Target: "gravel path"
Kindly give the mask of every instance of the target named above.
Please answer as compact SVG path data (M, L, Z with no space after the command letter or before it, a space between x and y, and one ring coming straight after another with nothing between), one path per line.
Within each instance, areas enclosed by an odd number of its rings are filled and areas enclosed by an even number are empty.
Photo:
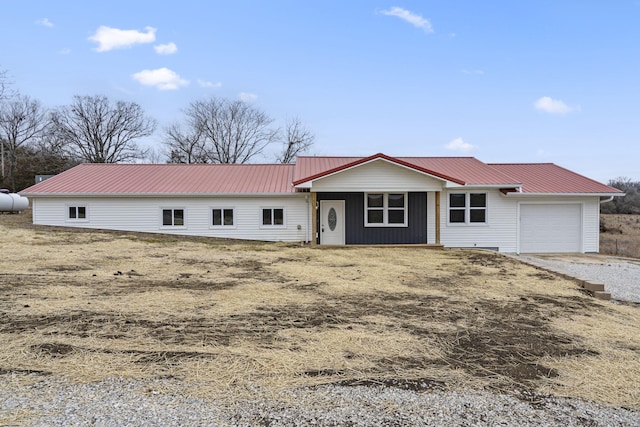
M279 400L249 400L234 403L231 407L225 407L218 402L158 391L167 389L167 381L132 381L114 379L97 383L74 385L58 380L46 380L30 386L0 385L0 425L69 426L73 425L116 426L298 426L304 425L333 426L408 426L636 426L640 425L640 412L622 408L615 408L574 399L529 396L525 401L511 396L480 391L457 392L436 390L417 392L385 387L346 387L328 386L284 392Z
M613 299L636 302L640 303L640 260L631 260L608 256L588 255L579 256L573 255L534 256L522 255L517 257L524 261L534 262L549 268L569 274L575 277L584 278L596 282L605 284L605 290L611 293Z

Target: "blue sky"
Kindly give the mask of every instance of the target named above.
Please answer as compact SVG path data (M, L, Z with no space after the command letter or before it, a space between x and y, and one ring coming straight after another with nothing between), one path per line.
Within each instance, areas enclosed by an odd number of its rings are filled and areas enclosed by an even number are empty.
M546 0L322 1L186 1L172 3L128 0L91 3L81 7L74 1L1 0L0 21L0 68L8 71L16 89L53 107L71 103L73 95L106 95L112 100L134 101L159 122L158 131L143 144L160 148L163 127L181 118L181 110L192 101L213 96L247 100L281 123L288 117L297 116L317 135L312 155L370 155L379 152L394 156L473 156L485 162L553 162L603 182L621 176L640 179L640 0ZM269 152L262 161L272 160Z

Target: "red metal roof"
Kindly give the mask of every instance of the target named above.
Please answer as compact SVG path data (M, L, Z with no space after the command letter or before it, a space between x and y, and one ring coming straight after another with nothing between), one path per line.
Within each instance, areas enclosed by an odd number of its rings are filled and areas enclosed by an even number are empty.
M435 171L441 174L447 174L454 177L467 185L495 185L516 186L521 183L517 179L491 167L477 159L472 157L401 157L400 159L412 164Z
M586 177L551 163L538 163L536 164L489 164L489 166L508 175L513 177L522 183L522 193L560 193L564 194L571 193L623 193L619 190L608 186Z
M499 171L472 157L390 157L380 153L369 157L314 157L306 156L297 158L297 166L294 176L294 185L320 178L377 159L382 159L434 176L463 185L518 185L519 182Z
M298 157L297 164L250 164L238 165L216 164L86 164L80 165L19 192L24 195L80 195L97 194L164 195L174 194L193 195L228 194L282 194L295 192L293 185L310 181L372 161L381 159L461 185L484 185L499 186L508 189L522 186L522 193L601 193L612 194L620 191L553 164L486 164L472 157L390 157L383 154L367 157Z
M213 165L201 164L82 164L21 191L23 195L42 194L186 194L192 195L203 194L247 194L270 193L291 193L295 191L292 186L294 165L288 164L255 164L235 165L219 164Z

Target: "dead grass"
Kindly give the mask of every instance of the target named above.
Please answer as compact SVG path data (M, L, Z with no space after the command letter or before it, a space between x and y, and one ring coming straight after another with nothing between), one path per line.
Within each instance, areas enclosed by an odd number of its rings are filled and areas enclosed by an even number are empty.
M640 258L640 215L606 214L602 214L600 218L600 253L604 254L627 257Z
M22 215L1 215L3 253L0 264L0 375L19 382L61 377L78 382L95 381L110 377L145 378L173 378L180 388L195 395L234 399L253 393L274 394L283 389L322 384L382 384L420 390L431 387L458 388L488 388L506 392L517 390L581 397L610 404L639 408L640 307L603 303L582 294L573 283L493 253L474 251L439 251L411 248L345 248L319 249L294 245L232 242L204 239L32 227Z

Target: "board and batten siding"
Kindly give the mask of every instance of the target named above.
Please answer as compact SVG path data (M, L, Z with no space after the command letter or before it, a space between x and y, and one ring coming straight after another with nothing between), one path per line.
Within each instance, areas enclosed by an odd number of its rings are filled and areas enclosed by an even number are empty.
M382 160L377 160L339 173L315 180L310 191L319 192L415 192L440 191L443 187L443 181L437 179L416 171Z
M427 194L422 192L407 192L407 215L408 225L399 227L371 226L365 226L365 193L353 193L333 192L331 193L317 193L318 201L329 200L343 200L345 204L345 244L422 244L427 243Z
M34 224L46 225L143 232L255 240L296 242L311 240L311 233L309 229L311 214L310 197L303 193L290 196L251 197L71 197L58 198L50 197L32 197ZM211 208L234 208L234 227L211 227ZM262 208L285 208L285 226L262 226ZM162 227L162 209L185 209L185 227ZM67 219L68 206L86 206L88 219L84 221L71 221Z
M483 189L466 190L460 189L442 193L441 200L440 220L441 226L441 242L445 247L456 248L487 248L496 249L501 252L517 252L517 202L502 196L498 190L494 189L481 190ZM449 223L449 193L463 193L461 192L482 193L487 193L486 223L470 224L455 224Z

